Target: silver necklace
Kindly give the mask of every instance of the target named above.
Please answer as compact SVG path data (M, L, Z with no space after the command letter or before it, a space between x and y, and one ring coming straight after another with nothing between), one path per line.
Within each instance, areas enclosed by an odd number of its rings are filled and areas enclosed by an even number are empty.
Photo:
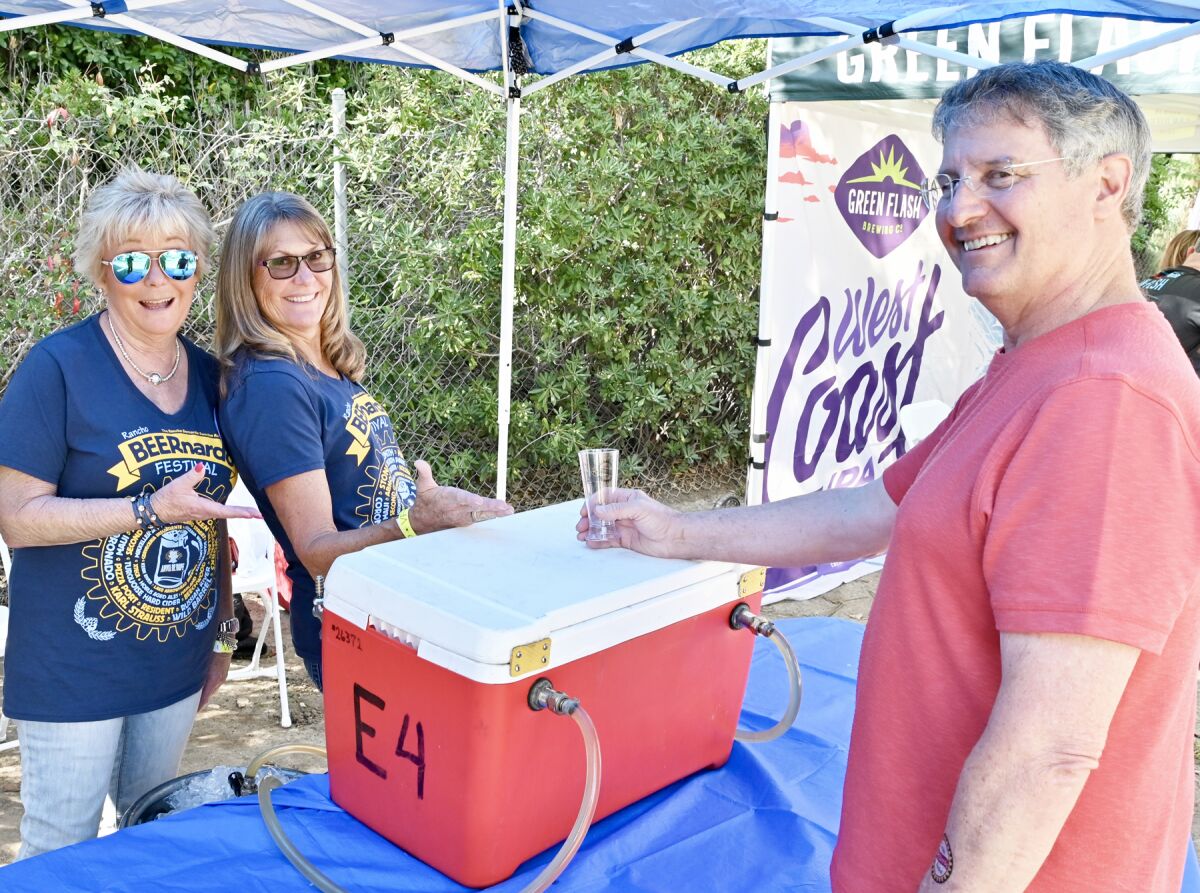
M174 363L169 373L164 376L156 372L147 373L134 362L126 350L120 337L117 332L110 313L107 317L109 323L109 327L119 351L122 356L132 369L144 378L152 385L157 386L171 380L178 370L181 354L178 336L175 340L175 354Z

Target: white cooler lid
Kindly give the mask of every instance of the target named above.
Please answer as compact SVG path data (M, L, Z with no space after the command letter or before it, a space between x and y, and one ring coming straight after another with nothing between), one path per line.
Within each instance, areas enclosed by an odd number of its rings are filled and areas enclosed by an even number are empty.
M509 665L514 647L552 638L551 659L544 670L695 615L738 597L738 580L745 566L721 562L650 558L624 549L589 549L574 537L582 499L481 523L375 546L337 559L325 581L325 608L363 629L370 624L417 649L419 655L481 682L512 682Z

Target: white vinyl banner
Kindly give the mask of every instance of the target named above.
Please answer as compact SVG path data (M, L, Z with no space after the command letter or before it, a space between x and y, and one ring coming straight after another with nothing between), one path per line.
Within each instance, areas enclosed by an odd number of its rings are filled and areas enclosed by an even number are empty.
M771 103L771 128L778 128L778 155L773 165L774 231L763 283L764 321L770 343L760 360L766 366L757 418L765 424L764 467L753 502L766 502L821 489L854 486L873 480L910 445L901 426L901 408L916 403L936 415L938 400L948 408L982 372L1001 339L999 325L980 305L962 293L959 276L938 239L934 217L922 201L919 184L939 168L941 149L928 130L932 104L855 102ZM878 563L855 563L769 570L767 585L774 597L808 598L879 567Z

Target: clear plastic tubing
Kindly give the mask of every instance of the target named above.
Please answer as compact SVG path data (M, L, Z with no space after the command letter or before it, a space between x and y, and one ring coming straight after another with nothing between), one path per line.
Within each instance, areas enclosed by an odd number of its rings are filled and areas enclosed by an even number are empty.
M580 847L594 817L598 801L602 768L600 747L594 724L584 709L578 705L570 715L579 726L584 741L586 765L585 784L581 807L571 831L553 859L521 893L542 893L561 875ZM324 893L346 893L305 858L286 835L274 810L269 793L282 784L276 776L267 776L260 783L257 794L264 821L271 837L284 856L311 884ZM325 749L312 745L285 745L267 751L255 758L247 768L247 776L252 778L263 763L278 756L296 752L325 756Z
M347 893L344 889L337 885L321 872L305 858L286 835L271 803L270 792L281 784L277 776L266 776L259 787L257 794L264 821L270 835L284 856L311 884L324 893Z
M324 893L347 893L318 870L295 846L285 833L273 807L270 792L283 784L276 776L267 775L259 785L257 795L264 822L273 841L288 861L312 884ZM275 747L255 757L247 767L246 776L253 779L263 764L276 757L291 753L303 753L323 757L327 756L325 749L315 745L296 744Z
M253 780L262 766L280 756L295 753L302 753L327 759L327 753L325 748L318 745L298 744L288 744L274 747L256 756L246 768L246 778Z
M543 870L521 893L542 893L558 878L577 852L589 828L595 813L598 800L601 776L601 756L598 738L594 724L582 706L577 706L570 715L579 726L584 740L586 759L585 789L580 809L571 831L554 858Z
M789 676L790 694L788 706L782 718L774 726L760 731L736 730L734 736L736 740L752 743L760 743L772 740L780 736L790 729L798 713L802 694L802 685L798 661L792 648L784 635L775 628L767 638L780 650Z

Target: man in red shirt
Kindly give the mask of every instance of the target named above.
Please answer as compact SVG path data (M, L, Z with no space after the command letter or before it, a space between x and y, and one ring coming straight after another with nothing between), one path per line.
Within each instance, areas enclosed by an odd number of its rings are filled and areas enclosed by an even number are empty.
M964 394L943 424L872 483L857 489L825 491L758 507L692 514L677 513L632 490L599 512L616 523L619 545L654 555L715 558L780 566L817 564L889 551L863 645L839 839L831 869L835 893L991 891L1178 893L1191 823L1196 677L1200 639L1200 385L1163 317L1139 292L1128 238L1138 219L1150 158L1147 122L1129 98L1100 78L1062 63L1008 64L981 72L945 93L933 125L944 146L942 166L924 188L944 244L969 292L1002 323L1006 340L984 376Z

